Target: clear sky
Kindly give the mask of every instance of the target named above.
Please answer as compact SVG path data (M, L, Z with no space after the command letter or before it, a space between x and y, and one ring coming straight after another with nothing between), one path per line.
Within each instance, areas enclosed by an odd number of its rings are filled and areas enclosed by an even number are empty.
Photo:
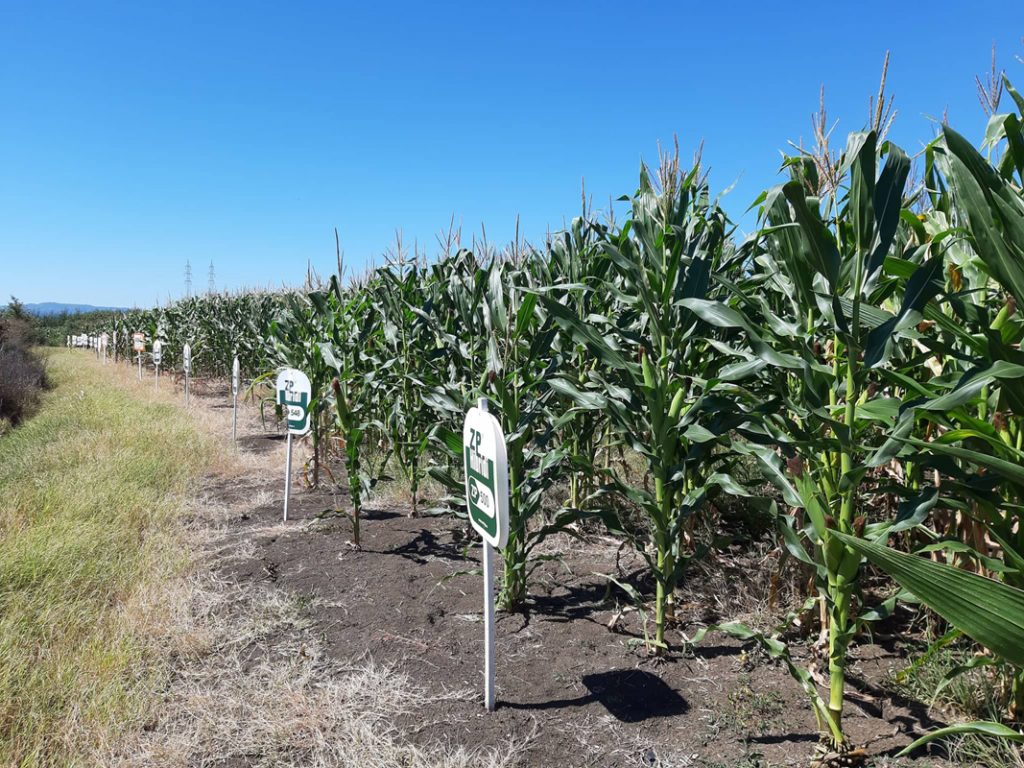
M808 137L821 83L839 134L864 126L886 48L892 51L889 82L899 113L891 138L915 152L934 131L928 117L948 112L952 125L979 138L986 123L975 96L974 74L987 72L993 41L1011 78L1023 88L1024 3L992 1L975 11L968 2L895 3L582 3L557 1L508 3L264 2L0 2L0 299L145 306L183 294L185 261L192 261L194 289L204 291L212 259L218 289L299 283L309 262L324 272L334 265L333 227L338 227L348 263L354 270L381 256L399 229L430 252L453 214L467 238L484 224L492 241L511 238L518 214L525 238L538 240L579 211L581 178L598 205L635 189L638 165L677 135L687 157L702 140L716 191L737 182L724 203L737 221L760 190L776 182L780 155L790 141Z

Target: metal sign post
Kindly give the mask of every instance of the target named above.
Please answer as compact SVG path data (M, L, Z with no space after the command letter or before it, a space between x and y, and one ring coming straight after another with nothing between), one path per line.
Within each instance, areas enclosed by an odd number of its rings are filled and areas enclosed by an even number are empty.
M285 409L288 430L285 487L283 518L287 522L290 496L292 449L292 435L306 435L311 429L309 409L312 391L311 384L306 374L295 369L284 369L278 376L276 383L277 403Z
M162 357L162 344L159 340L155 340L153 343L152 355L155 367L155 390L158 390L159 381L160 365Z
M495 612L495 606L492 546L485 540L482 547L484 591L484 630L485 634L484 653L484 693L485 707L488 712L495 710L495 656L494 652L495 638L494 616Z
M239 386L240 372L240 364L237 356L233 359L232 370L232 383L231 387L232 391L233 406L232 417L232 440L237 445L237 403Z
M185 379L184 380L184 393L185 407L187 408L189 404L189 384L191 369L191 347L187 342L183 347L183 366Z
M493 548L505 548L508 538L509 491L507 452L504 435L498 422L489 412L486 398L480 398L476 407L469 410L464 424L463 437L467 503L471 525L483 537L484 617L485 644L484 655L484 697L486 710L495 710L495 653Z
M287 435L286 469L285 474L285 492L283 512L283 521L287 523L288 517L288 510L290 497L291 475L292 451L292 434L290 429Z

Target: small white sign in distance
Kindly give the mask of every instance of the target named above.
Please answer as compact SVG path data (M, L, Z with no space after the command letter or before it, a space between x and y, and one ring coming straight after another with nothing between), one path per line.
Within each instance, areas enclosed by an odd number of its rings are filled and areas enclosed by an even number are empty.
M289 433L295 435L305 435L311 430L309 411L312 390L310 381L304 372L294 369L284 369L279 375L276 382L277 402L285 411Z
M140 353L145 351L145 335L140 332L133 333L133 352Z
M500 424L492 414L477 407L472 407L467 414L463 432L464 460L466 483L466 496L470 522L487 543L499 549L505 548L508 540L509 520L509 486L507 452L504 436Z
M238 358L235 356L232 366L232 395L237 396L239 390L240 374L240 366Z
M162 357L162 343L158 340L153 341L152 358L155 365L160 365Z
M186 374L190 374L192 361L191 348L187 342L183 347L183 369Z

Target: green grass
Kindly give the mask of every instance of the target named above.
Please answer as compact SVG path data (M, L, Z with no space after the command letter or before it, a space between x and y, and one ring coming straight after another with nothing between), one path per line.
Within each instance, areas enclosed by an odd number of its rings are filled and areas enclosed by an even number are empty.
M64 351L52 353L48 364L55 386L34 418L0 439L0 765L95 765L117 740L120 730L138 726L161 679L160 633L169 622L162 589L189 562L179 523L184 495L213 450L182 411L132 383L131 377L84 354Z
M978 720L1001 721L1006 717L1007 697L1010 681L1004 668L981 667L955 677L950 683L943 685L944 680L950 672L969 662L974 657L974 646L961 641L950 645L939 648L895 675L890 683L893 689L908 697L934 706L938 716L951 722L964 722ZM1024 764L1024 756L1017 746L1008 741L969 734L946 738L943 745L956 765L981 766L988 768L1021 768Z

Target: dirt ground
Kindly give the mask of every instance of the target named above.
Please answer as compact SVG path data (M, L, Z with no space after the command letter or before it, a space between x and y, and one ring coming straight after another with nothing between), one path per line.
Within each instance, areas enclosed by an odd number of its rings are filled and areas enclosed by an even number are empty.
M550 542L545 551L561 555L534 572L529 606L523 613L500 614L497 623L497 710L489 715L482 706L482 583L479 545L461 520L448 516L410 518L401 499L372 498L363 520L361 550L350 546L351 523L333 511L346 500L323 491L309 491L295 478L288 523L282 522L284 442L247 407L239 429L239 460L244 471L210 474L198 495L197 522L211 542L200 568L212 579L240 593L266 588L292 597L297 615L246 647L242 664L255 665L314 646L335 675L371 663L406 677L431 703L402 710L391 724L393 734L418 749L488 749L511 766L702 766L713 768L807 765L817 740L813 712L786 670L750 647L714 634L693 651L664 661L648 658L642 650L643 620L605 575L639 584L641 559L601 535L581 542L567 537ZM895 759L888 757L934 725L924 705L900 700L885 690L888 674L907 665L898 648L863 644L853 650L846 718L851 738L868 749L875 765L945 765L939 758ZM696 570L677 608L683 631L691 634L704 622L725 621L750 608L749 589L765 589L760 575ZM197 387L192 409L210 429L230 431L230 409L220 394ZM264 765L266 754L234 755L219 761L196 755L192 764Z

